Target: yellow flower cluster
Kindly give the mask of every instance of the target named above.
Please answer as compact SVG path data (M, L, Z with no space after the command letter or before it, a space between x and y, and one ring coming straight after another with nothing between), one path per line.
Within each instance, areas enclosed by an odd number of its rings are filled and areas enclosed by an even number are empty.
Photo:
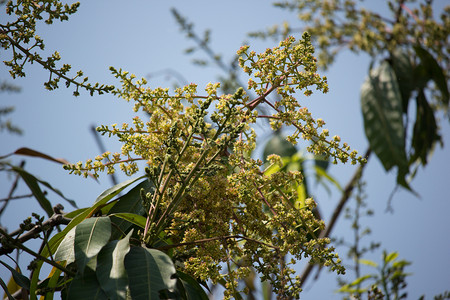
M156 247L161 239L173 249L172 256L178 267L202 280L225 281L227 290L224 296L233 297L238 291L237 281L248 275L252 266L263 279L271 281L274 291L283 297L298 297L300 282L289 265L305 256L340 272L344 270L332 248L327 248L328 239L319 239L318 234L324 227L323 221L316 219L312 213L315 204L312 199L298 204L297 188L303 179L299 172L285 172L267 173L261 170L262 162L251 158L249 154L255 147L256 133L252 127L258 117L270 118L274 129L284 125L293 126L297 131L287 139L294 143L300 138L313 141L310 151L327 155L344 162L350 159L353 163L363 160L344 143L342 147L338 136L328 139L328 130L324 129L319 133L325 122L320 119L315 120L306 108L300 105L295 94L299 89L309 96L311 85L324 92L328 90L326 79L319 76L309 37L306 33L298 43L291 37L261 54L248 51L248 45L238 50L240 66L254 79L249 79L249 88L258 95L252 100L242 87L235 94L219 95L220 83L210 83L205 88L206 95L199 95L196 84L189 84L170 93L169 89L146 87L147 82L120 70L111 69L123 86L113 92L121 98L134 101L134 110L146 112L149 117L145 121L136 116L132 121L132 126L125 124L99 127L97 131L109 136L116 136L123 144L120 154L105 153L92 161L65 166L75 174L97 173L106 170L111 174L118 163L126 175L138 172L137 161L141 160L147 163L146 171L155 188L147 197L147 223L141 240L149 247ZM256 107L266 104L273 114L261 117ZM267 97L272 93L278 93L280 100L271 104ZM270 156L269 161L274 165L282 163L278 156ZM294 261L286 264L282 258L289 255Z

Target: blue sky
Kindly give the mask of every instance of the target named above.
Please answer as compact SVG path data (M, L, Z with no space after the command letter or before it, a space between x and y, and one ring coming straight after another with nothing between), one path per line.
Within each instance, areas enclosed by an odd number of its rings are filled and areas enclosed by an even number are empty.
M82 69L91 81L119 85L107 68L112 66L130 71L140 77L167 69L175 70L190 82L196 82L200 88L208 83L217 81L221 71L214 67L200 68L191 65L191 58L205 58L201 53L186 57L182 50L194 45L181 32L170 12L170 7L175 7L184 15L195 23L195 29L201 33L208 28L212 30L212 47L229 61L245 39L257 52L276 45L272 40L260 41L250 40L246 32L263 29L286 20L297 26L296 15L272 7L269 1L136 1L114 1L83 1L78 12L67 22L39 26L38 33L45 39L47 55L57 49L65 62L71 64L74 71ZM420 171L413 183L413 187L421 195L420 199L403 189L397 192L393 201L394 214L385 212L388 199L395 186L395 172L385 173L379 161L372 155L364 174L367 190L369 207L375 209L375 217L366 219L373 232L365 241L375 240L382 243L382 249L399 251L400 257L414 262L406 271L413 273L408 282L409 297L414 299L425 293L429 298L448 289L450 282L450 242L447 237L450 221L447 216L450 206L448 192L450 162L448 148L437 147L429 165ZM22 147L29 147L56 157L62 157L73 162L95 157L100 152L90 132L90 125L129 122L133 116L132 105L111 95L91 96L84 92L77 98L73 97L71 89L62 88L51 92L44 90L43 83L49 76L38 64L26 67L27 76L13 82L23 88L19 94L0 94L1 106L13 105L17 110L9 117L24 130L24 136L14 136L4 132L0 133L0 156ZM359 89L367 74L370 57L343 52L329 70L321 73L329 78L330 92L325 95L316 94L300 101L307 106L316 118L324 118L332 134L336 134L362 153L367 149L359 103ZM37 159L27 159L26 169L60 189L68 197L77 201L80 207L90 205L100 193L111 185L106 175L100 178L100 183L68 174L59 165ZM337 286L334 273L322 272L319 281L313 283L309 280L302 295L302 299L341 299L334 292ZM38 208L33 199L15 201L8 206L8 213L2 216L1 225L13 230L25 218ZM326 221L341 195L335 190L330 194L317 188L314 192ZM332 166L331 172L342 185L346 184L357 167L349 165ZM350 224L342 218L333 232L333 236L351 238ZM11 182L4 174L0 174L0 198L5 197ZM172 80L159 76L149 80L152 87L172 85ZM444 120L441 127L444 144L450 141L449 124ZM119 150L120 144L104 138L107 148L113 152ZM70 206L53 193L48 196L53 204L62 202L69 211ZM0 80L9 80L6 67L2 64L0 68ZM381 251L366 258L380 261ZM26 187L21 183L18 194L27 192ZM0 268L0 278L7 278L4 268ZM0 59L4 60L9 57L2 50ZM339 249L340 256L345 256L346 249ZM441 8L445 1L436 1ZM16 156L12 161L17 162L22 158ZM0 11L0 21L6 14ZM119 179L124 180L126 176L120 175Z

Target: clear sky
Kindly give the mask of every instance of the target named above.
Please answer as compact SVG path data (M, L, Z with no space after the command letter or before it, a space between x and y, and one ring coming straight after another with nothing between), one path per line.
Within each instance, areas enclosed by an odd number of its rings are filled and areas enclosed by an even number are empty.
M38 33L45 39L47 54L55 50L59 51L65 63L71 64L74 71L82 69L92 82L118 84L107 68L111 66L129 71L140 77L166 70L175 70L190 82L196 82L200 88L209 82L215 82L222 73L215 67L197 68L190 63L191 58L206 58L200 53L188 56L182 52L193 44L181 32L170 12L170 7L175 7L185 16L195 23L195 30L201 33L208 28L212 30L212 47L229 62L245 39L257 52L276 45L273 40L259 41L251 40L246 35L249 31L260 30L286 20L299 27L295 14L271 7L271 1L250 0L210 1L113 1L83 1L79 10L68 22L39 26ZM372 155L364 174L369 207L375 210L375 217L365 219L374 233L363 241L367 245L372 240L382 243L381 248L390 251L399 251L400 257L414 262L407 270L413 274L408 280L409 299L416 299L424 293L429 300L434 295L445 291L450 285L450 243L448 236L450 203L448 195L450 161L448 148L437 148L428 166L420 170L412 185L421 198L401 189L395 194L393 202L394 213L385 213L388 198L395 186L395 172L385 173L379 161ZM0 67L0 81L7 80L21 87L22 91L17 94L0 94L0 106L15 105L16 111L10 116L13 122L24 130L24 136L14 136L4 132L0 133L0 156L22 147L29 147L56 157L62 157L73 162L95 157L100 152L90 131L91 125L129 122L133 116L132 105L110 95L90 97L86 91L76 98L72 96L73 90L64 88L51 92L44 90L43 83L49 75L37 64L26 67L27 77L14 81L9 76L3 63ZM343 52L329 70L321 73L329 78L330 92L324 96L316 94L301 101L315 116L325 119L332 135L337 134L362 153L367 149L359 103L359 89L367 74L370 57ZM38 159L27 159L26 169L59 189L68 197L77 201L80 207L89 206L101 192L112 184L105 174L99 182L67 174L59 165ZM341 299L340 295L334 293L337 287L335 275L322 272L318 282L307 281L302 299ZM38 209L33 199L15 201L8 206L8 213L2 216L1 225L13 231L22 220ZM340 196L336 189L329 194L318 187L312 191L327 221ZM332 166L330 171L342 185L346 184L356 169L355 165ZM351 238L350 224L341 218L332 236ZM158 75L150 80L150 86L172 86L173 79ZM6 197L11 181L4 174L0 174L0 198ZM443 120L441 131L445 145L450 141L449 123ZM103 139L109 151L118 151L120 146L115 141ZM49 193L52 204L63 203L68 211L71 207L55 194ZM385 10L384 1L369 1L373 8ZM381 261L381 250L366 258ZM22 182L17 194L29 192ZM4 268L0 267L0 278L9 277ZM5 17L4 6L0 6L0 23ZM9 57L2 48L0 55L2 61ZM339 253L345 258L346 248L338 248ZM19 162L22 157L13 157L12 162ZM446 1L435 1L441 8ZM124 180L126 176L120 175L119 180ZM350 279L355 275L349 270ZM304 265L298 265L299 273Z

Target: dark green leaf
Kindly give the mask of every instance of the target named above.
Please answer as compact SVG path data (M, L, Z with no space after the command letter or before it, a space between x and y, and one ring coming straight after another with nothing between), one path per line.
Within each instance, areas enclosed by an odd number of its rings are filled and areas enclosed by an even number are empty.
M365 130L370 146L380 160L387 171L396 165L400 174L406 174L408 169L407 159L405 149L405 143L404 128L402 116L402 100L395 75L388 62L385 61L377 68L371 71L369 76L363 84L361 90L361 103Z
M274 132L273 136L267 143L264 149L263 154L263 161L265 162L267 158L268 155L275 154L280 156L281 157L290 157L296 153L297 149L289 142L284 138L283 137L279 131L275 131L277 132Z
M89 216L98 210L99 207L104 205L116 195L133 183L145 177L146 176L141 176L118 184L102 193L97 199L93 206L87 209L82 209L78 215L72 219L72 221L60 232L54 235L50 240L48 244L49 247L45 247L41 253L41 255L47 257L50 249L53 253L57 249L59 245L69 231Z
M177 276L179 279L177 285L179 291L180 291L182 299L193 300L208 300L209 298L205 291L195 279L189 275L184 273L180 271L177 271Z
M22 169L16 166L12 166L12 169L16 172L18 172L19 169L21 173L22 172L26 173L30 176L34 177L35 180L39 183L45 186L61 197L74 207L77 208L76 202L73 200L66 198L60 190L55 188L47 182L40 179Z
M447 106L449 105L449 100L450 96L448 88L447 81L444 70L442 69L434 58L427 50L423 48L419 45L418 45L414 47L415 52L420 58L422 65L427 69L427 73L431 76L431 78L435 83L439 90L441 91L443 104Z
M413 66L411 60L411 56L408 52L400 51L394 51L391 55L391 65L395 73L397 80L402 99L402 103L403 113L407 113L408 105L411 94L415 87L414 82L413 70Z
M130 248L129 240L132 234L132 230L126 237L121 240L115 240L108 243L99 253L97 257L97 265L96 272L98 280L102 288L110 299L126 299L126 290L128 283L128 279L124 264L124 259Z
M86 268L84 274L78 274L72 281L69 287L67 298L68 300L91 299L99 300L108 299L107 295L105 293L102 289L97 279L95 271L89 268Z
M114 206L110 209L109 214L122 213L131 213L144 216L145 212L140 195L140 190L143 189L147 192L150 192L152 185L149 180L144 180L129 191L124 195L120 197ZM127 232L131 225L128 221L121 218L116 217L112 216L111 220L121 231L114 230L112 234L112 239L116 239L120 238L123 232Z
M27 172L21 168L16 166L12 166L12 170L13 170L22 177L22 178L30 189L32 193L37 200L41 207L42 207L49 217L53 215L53 211L52 206L49 200L47 199L39 186L38 182L39 182L37 178L31 174Z
M15 300L15 299L9 292L6 284L0 277L0 284L5 292L5 293L9 300Z
M158 250L139 247L132 247L130 251L125 258L125 266L129 280L129 286L132 298L137 300L144 299L159 299L160 293L176 290L176 278L174 278L176 271L174 266L169 256Z
M416 119L413 132L412 143L413 153L410 159L410 163L412 163L419 159L423 165L427 165L427 158L429 154L432 150L436 142L442 140L438 133L438 129L434 115L433 110L428 103L423 90L420 90L416 98Z
M0 261L0 263L4 265L5 267L9 269L11 273L13 278L17 285L28 290L30 289L30 279L20 273L16 270L8 265L2 261Z
M75 233L74 243L75 261L78 267L79 272L83 272L90 259L97 255L104 246L108 243L111 233L111 223L109 217L99 217L97 218L90 218L85 220L76 226Z

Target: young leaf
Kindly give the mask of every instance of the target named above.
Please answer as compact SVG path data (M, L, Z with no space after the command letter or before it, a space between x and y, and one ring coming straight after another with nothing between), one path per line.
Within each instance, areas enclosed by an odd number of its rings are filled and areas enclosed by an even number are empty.
M159 299L160 292L175 290L177 281L174 277L176 270L169 256L158 250L139 247L132 247L130 251L125 258L125 267L128 275L130 292L133 299Z
M97 256L97 264L96 273L99 284L108 297L113 300L118 299L126 299L126 290L128 283L127 275L124 264L125 255L129 252L130 248L129 240L132 234L131 230L126 237L120 240L115 240L110 242L104 247L102 249Z
M96 218L90 218L85 220L76 226L75 233L74 243L75 261L78 267L79 272L83 273L86 265L92 257L98 254L103 247L108 243L111 233L111 223L109 217L100 217Z
M399 170L399 174L407 174L408 166L405 148L405 141L402 111L402 99L397 82L396 77L388 62L385 61L377 68L371 71L368 77L361 87L361 104L364 122L365 131L371 147L382 163L386 171L390 170L393 166L397 166Z

